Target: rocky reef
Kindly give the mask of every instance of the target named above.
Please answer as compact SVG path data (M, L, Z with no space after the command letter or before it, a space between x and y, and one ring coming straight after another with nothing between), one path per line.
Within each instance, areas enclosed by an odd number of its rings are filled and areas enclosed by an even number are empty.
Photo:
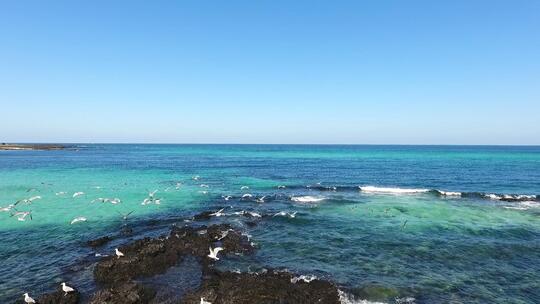
M292 304L313 303L340 303L339 289L333 283L315 278L297 277L290 273L271 270L255 273L222 272L214 268L215 260L209 257L210 248L222 247L218 258L225 259L231 255L249 255L255 251L248 237L228 224L217 224L209 226L196 226L173 227L168 234L155 238L143 238L118 248L125 256L107 256L98 261L93 270L94 278L100 289L86 299L89 304L129 304L164 303L156 298L156 289L143 283L141 279L162 274L172 267L176 267L187 257L195 258L193 263L199 263L202 270L201 285L197 288L191 289L178 301L170 302L184 304L201 303L201 299L212 304L252 304L288 303ZM66 295L60 288L53 293L36 298L37 303L73 304L81 303L80 294L76 291ZM94 247L101 246L112 240L110 236L87 242L87 245ZM197 218L206 218L203 214Z

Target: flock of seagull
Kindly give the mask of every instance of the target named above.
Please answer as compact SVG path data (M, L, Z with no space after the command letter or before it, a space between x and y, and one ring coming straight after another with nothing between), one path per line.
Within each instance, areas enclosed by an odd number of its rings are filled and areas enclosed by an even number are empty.
M16 208L23 205L29 205L43 198L39 195L35 195L15 202L4 207L0 207L0 212L9 212L11 216L22 222L28 220L32 220L32 211L21 211ZM229 215L243 215L248 214L253 217L263 217L258 213L244 210L231 213L224 213L225 209L221 209L209 215L217 217ZM153 204L160 205L162 199L157 196L158 190L149 191L147 196L141 203L142 206ZM91 201L91 203L99 202L102 203L109 203L113 205L119 204L123 201L118 198L109 198L99 197ZM219 260L218 255L220 251L225 250L221 247L210 248L207 257L215 261ZM256 197L249 193L244 193L240 198L243 200L250 199L260 203L264 203L266 196ZM88 219L82 215L74 218L69 222L71 225L82 222L86 222ZM290 212L280 211L272 216L287 216L293 219L297 212ZM62 290L66 295L71 292L76 290L65 283L61 283ZM37 302L27 293L23 293L24 301L29 304ZM168 187L163 191L167 192L173 188L178 191L182 186L182 182L178 182L172 187ZM114 248L114 253L117 259L125 257L125 254L121 252L118 248ZM79 191L74 193L70 196L74 199L86 195L85 192ZM126 213L121 213L117 211L125 222L134 211ZM54 194L57 196L64 196L69 192L61 191ZM206 184L198 184L201 189L207 189L211 187ZM200 304L213 304L200 297ZM229 231L224 231L218 240L225 238ZM231 195L221 197L226 201L233 199ZM240 190L245 191L249 190L249 186L241 186ZM192 181L200 181L200 176L193 176ZM38 191L34 188L30 188L25 192ZM208 190L203 190L198 193L207 194ZM278 189L285 189L285 186L278 186ZM99 190L102 187L94 187Z

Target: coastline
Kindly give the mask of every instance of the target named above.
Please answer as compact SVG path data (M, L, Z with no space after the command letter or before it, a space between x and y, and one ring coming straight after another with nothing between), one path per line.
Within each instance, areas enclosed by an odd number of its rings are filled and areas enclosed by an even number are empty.
M14 151L21 150L48 150L46 151L55 150L62 150L66 149L66 146L55 144L17 144L1 143L0 146L0 150Z

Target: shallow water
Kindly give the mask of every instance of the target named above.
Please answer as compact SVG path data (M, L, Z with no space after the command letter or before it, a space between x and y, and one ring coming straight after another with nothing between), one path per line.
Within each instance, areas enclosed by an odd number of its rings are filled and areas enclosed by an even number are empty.
M540 199L534 196L506 201L503 195L540 195L540 147L352 146L210 145L80 145L78 150L50 151L0 151L0 208L34 195L42 197L29 203L19 203L15 209L32 212L32 220L19 221L8 212L0 212L0 303L10 302L26 291L36 295L48 291L57 283L67 280L86 292L93 292L92 271L96 251L82 245L87 240L118 232L123 224L120 214L134 211L127 221L135 231L134 237L164 234L173 223L184 224L184 219L202 210L224 208L227 215L210 221L232 223L250 235L259 249L254 257L233 257L219 262L221 268L254 271L264 267L285 268L300 274L312 274L332 281L359 298L382 300L364 291L371 286L384 286L390 295L383 300L392 303L413 297L416 303L540 303ZM246 226L244 217L232 214L242 210L257 212L264 216L255 227ZM181 281L192 287L194 278L176 278L174 269L162 276L172 283ZM140 205L149 192L157 189L161 204ZM96 252L110 254L115 246L128 242L130 238L119 238ZM120 198L122 203L115 204L90 201L99 198ZM435 190L463 192L462 196L438 194ZM81 215L88 221L70 225L71 220ZM373 186L376 191L361 191L357 186ZM253 199L241 199L245 193L253 194ZM80 191L86 193L73 199L72 194ZM401 191L396 188L423 191ZM228 201L221 196L233 196Z

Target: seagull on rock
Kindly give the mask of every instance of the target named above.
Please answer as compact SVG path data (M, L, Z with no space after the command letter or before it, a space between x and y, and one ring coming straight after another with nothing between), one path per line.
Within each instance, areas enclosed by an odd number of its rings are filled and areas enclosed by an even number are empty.
M211 304L213 303L203 300L205 299L201 297L200 300L200 304Z
M65 295L66 297L68 293L71 292L76 291L73 288L67 285L66 284L64 281L62 284L61 282L62 289L65 293L64 297Z
M32 298L30 297L28 293L25 293L23 294L25 303L36 303L36 301Z
M115 253L117 257L117 258L124 257L124 254L117 249L119 248L115 248Z
M215 260L219 260L219 258L217 256L218 253L224 249L220 247L217 247L213 249L210 246L209 250L210 252L208 256L208 257Z

